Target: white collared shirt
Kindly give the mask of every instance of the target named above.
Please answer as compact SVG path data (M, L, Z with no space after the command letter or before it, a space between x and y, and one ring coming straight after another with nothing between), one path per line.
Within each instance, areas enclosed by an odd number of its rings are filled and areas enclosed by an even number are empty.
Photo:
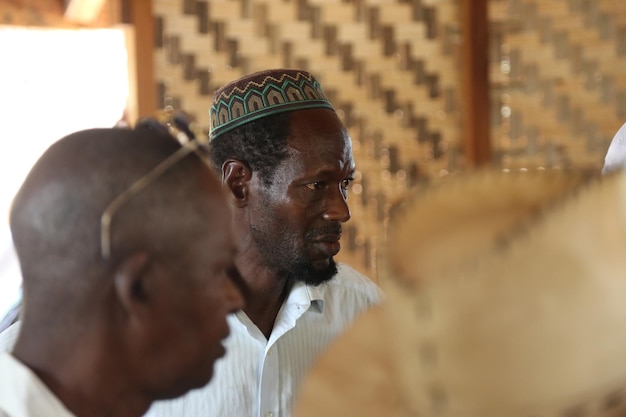
M382 294L379 288L370 280L345 264L338 264L338 273L330 282L314 287L299 283L295 284L278 314L269 341L242 311L228 318L231 334L225 342L227 353L216 365L213 380L204 388L193 391L178 399L155 403L147 415L153 417L289 417L295 394L308 369L330 342L346 328L357 315L372 305L381 301Z
M0 417L74 417L37 376L26 366L7 352L0 352Z

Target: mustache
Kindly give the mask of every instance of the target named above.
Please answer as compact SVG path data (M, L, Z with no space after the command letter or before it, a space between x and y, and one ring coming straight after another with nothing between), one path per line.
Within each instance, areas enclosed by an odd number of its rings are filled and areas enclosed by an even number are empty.
M312 239L317 237L321 237L329 235L335 235L342 236L342 228L341 223L337 222L335 223L330 223L318 228L313 229L306 234L306 238Z

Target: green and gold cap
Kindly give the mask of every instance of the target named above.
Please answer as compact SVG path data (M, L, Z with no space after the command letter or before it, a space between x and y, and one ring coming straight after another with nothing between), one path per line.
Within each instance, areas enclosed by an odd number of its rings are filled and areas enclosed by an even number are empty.
M295 69L272 69L247 75L237 80L230 82L216 91L209 111L210 117L210 140L214 139L222 134L247 123L270 115L302 109L317 108L328 108L334 110L331 104L324 94L320 84L309 72Z

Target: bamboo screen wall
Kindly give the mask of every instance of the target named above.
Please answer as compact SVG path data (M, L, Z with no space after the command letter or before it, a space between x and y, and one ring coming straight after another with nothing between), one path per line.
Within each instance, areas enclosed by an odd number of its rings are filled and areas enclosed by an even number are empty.
M410 188L461 167L459 89L460 91L458 8L455 1L335 0L220 0L200 1L154 0L156 43L155 74L161 106L171 105L192 114L203 128L208 126L208 110L212 94L217 87L249 72L275 67L298 67L314 72L352 134L358 171L356 184L351 189L350 204L353 216L344 229L343 248L340 258L351 263L362 271L376 276L376 251L381 238L381 228L392 204Z
M460 0L152 0L156 36L154 56L159 106L172 105L193 114L201 128L208 126L207 110L213 90L224 83L251 71L280 66L304 68L316 73L352 134L360 178L351 191L352 220L346 228L342 258L375 276L377 249L389 208L411 188L465 168L462 146L465 138L461 129L463 113L460 96L462 72L466 71L459 59L462 36L459 27ZM599 171L611 137L626 120L626 2L619 0L489 0L490 55L491 137L493 164L506 170L546 168L583 168ZM19 0L0 3L2 24L66 27L76 26L63 21L63 9L57 1ZM118 1L111 1L94 26L107 26L119 20Z
M491 33L492 133L494 162L507 169L531 168L584 168L599 171L610 140L626 119L626 2L614 0L490 0L489 11L492 29Z
M354 264L360 269L376 276L376 255L390 207L410 189L464 168L461 96L462 65L460 58L459 0L154 0L156 36L155 68L160 106L171 105L193 114L202 128L208 126L208 109L212 93L219 86L246 73L272 67L301 67L316 74L352 134L359 175L350 197L353 218L347 225L341 258ZM599 171L610 140L626 118L626 2L614 0L489 0L490 68L492 163L505 170L582 168Z

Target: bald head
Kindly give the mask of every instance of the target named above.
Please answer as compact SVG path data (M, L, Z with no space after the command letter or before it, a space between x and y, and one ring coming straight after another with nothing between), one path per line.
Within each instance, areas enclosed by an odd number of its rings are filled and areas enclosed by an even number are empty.
M52 145L34 166L15 198L11 211L11 228L24 278L25 299L35 298L39 307L56 303L53 294L65 292L87 292L98 287L98 277L105 276L117 262L133 251L142 250L174 256L193 240L195 235L206 230L206 222L210 222L212 210L224 210L225 205L218 182L198 156L190 154L122 206L115 214L111 222L112 254L109 263L101 259L100 234L100 217L109 203L132 184L181 147L173 138L145 129L134 130L120 129L94 129L71 134ZM78 297L87 303L88 298Z
M141 416L154 399L175 397L207 383L213 374L213 363L225 353L221 342L228 334L227 315L241 308L243 300L231 277L236 275L234 264L235 245L229 208L218 179L201 157L185 149L172 137L160 130L140 129L99 129L77 132L62 139L49 148L35 165L15 198L11 213L11 229L23 274L24 304L21 329L13 354L37 373L74 415L110 415ZM113 211L110 224L110 255L103 256L101 244L101 218L110 203L172 155L182 156L139 191L133 194Z

